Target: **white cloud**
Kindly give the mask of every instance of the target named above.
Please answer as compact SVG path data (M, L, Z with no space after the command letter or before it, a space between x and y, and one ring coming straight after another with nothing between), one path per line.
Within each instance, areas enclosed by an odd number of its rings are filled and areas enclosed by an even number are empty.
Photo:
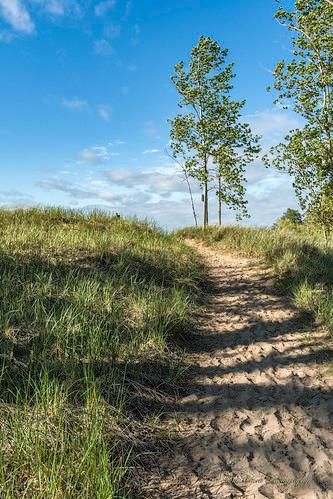
M266 110L245 116L243 120L249 123L254 133L261 135L266 139L269 140L273 137L278 137L283 138L290 130L301 126L301 123L298 117L290 112L278 110L279 109L274 109L270 110Z
M55 179L37 182L37 186L48 191L59 191L69 195L69 196L75 200L81 200L92 199L97 201L101 201L109 203L116 208L117 207L137 206L145 202L149 201L149 198L141 193L136 192L127 194L112 191L108 184L90 182L89 186L78 184L70 183Z
M11 27L18 31L30 34L30 33L34 32L35 27L33 22L28 11L24 5L20 0L0 0L0 16L4 18L6 22L10 24Z
M66 108L71 110L84 111L88 110L89 107L87 102L84 100L80 100L75 98L73 99L65 99L65 97L62 101L62 106Z
M36 3L40 4L43 9L51 14L60 16L65 14L65 8L66 7L63 1L59 0L32 0Z
M256 182L249 183L247 190L248 195L254 199L261 200L270 199L275 191L277 198L280 201L279 193L285 189L289 189L292 183L290 178L287 174L271 169L267 170L264 170L262 177L255 181Z
M97 153L93 151L88 149L83 149L79 154L79 158L84 162L92 164L100 164L103 160Z
M99 106L98 110L98 114L101 119L107 122L109 122L111 118L111 115L110 110L108 106Z
M48 14L54 16L63 16L67 15L76 16L81 14L81 4L80 0L0 0L0 18L2 17L10 26L14 31L28 34L32 34L35 30L35 24L29 11L29 7L35 11L37 8L40 13ZM0 41L9 42L13 37L13 33L9 33L5 32L0 33Z
M99 53L97 54L105 56L109 56L113 55L114 52L112 47L108 41L104 39L100 39L100 40L95 41L94 46L96 53Z
M86 148L79 153L79 159L78 164L83 163L88 163L94 165L101 164L104 162L110 161L114 156L119 156L119 153L109 151L112 146L111 142L106 146L94 146L90 148Z
M186 184L176 166L166 164L165 166L143 170L124 168L117 168L104 171L90 169L83 178L80 172L81 183L75 182L69 178L62 178L56 177L39 183L40 187L53 191L62 192L70 198L69 204L84 207L84 202L89 199L94 203L104 202L107 209L114 209L122 214L157 220L158 224L170 228L179 227L193 223L187 188ZM247 196L251 218L242 222L244 224L268 225L274 222L288 206L293 207L297 206L290 179L287 175L263 167L259 161L250 170ZM82 152L83 162L90 164L103 164L113 154L110 150L111 143L106 146L95 146ZM197 210L200 217L202 205L199 185L192 185ZM212 191L210 203L210 223L216 223L216 205L214 193ZM234 213L223 206L223 217L225 224L235 221Z
M122 187L130 189L135 189L152 194L153 193L160 195L170 195L174 193L182 193L187 192L187 187L181 174L173 167L167 167L163 168L157 168L144 171L135 171L123 168L119 169L113 169L105 172L105 176L111 184L116 184ZM197 187L194 185L194 191L197 191Z
M41 181L36 184L43 189L50 190L56 190L61 191L68 194L73 197L79 199L84 199L95 198L95 193L78 186L60 180L54 179L50 179L52 180Z
M158 149L147 149L145 150L144 150L142 154L151 154L160 152L160 150Z
M87 101L76 98L69 99L65 98L61 102L62 107L70 110L82 112L85 111L89 111L90 107ZM106 105L101 105L96 108L96 112L101 119L107 122L109 122L111 118L111 111L110 106Z
M34 199L32 196L13 189L14 190L4 190L0 191L0 206L9 208L13 207L22 206L30 206L34 204Z
M95 8L95 15L99 17L103 16L110 10L115 7L116 3L116 0L104 0L96 5Z
M144 164L140 169L120 168L111 168L106 164L116 154L113 148L124 141L113 140L104 145L96 145L81 151L79 164L91 165L91 168L82 168L79 173L81 182L84 174L84 183L77 185L73 178L63 176L60 183L58 178L52 180L52 185L44 182L44 188L61 191L69 196L72 204L82 207L82 202L90 198L93 203L104 202L106 207L125 215L136 215L141 218L155 219L159 224L169 228L174 228L193 223L186 182L184 181L175 164L166 162L164 166L152 168L144 168L145 156L137 160ZM273 223L287 207L297 207L290 177L286 174L265 168L259 158L247 169L247 192L246 196L251 219L241 222L247 225L268 225ZM246 117L257 133L265 133L264 148L280 139L292 128L299 125L298 120L290 113L279 110L265 111ZM200 186L193 182L193 193L199 217L202 209ZM212 190L210 204L210 223L216 223L216 199ZM229 223L235 221L235 213L223 206L223 221ZM156 137L157 131L154 122L145 122L146 133ZM142 151L146 154L159 153L158 149L153 148ZM157 165L163 156L157 158ZM101 165L94 169L93 165ZM66 180L72 180L72 184Z
M46 4L47 9L51 14L58 15L64 15L65 9L65 7L63 3L57 0L49 0Z
M74 15L79 15L81 12L81 6L78 0L31 0L29 1L40 6L41 10L55 16Z

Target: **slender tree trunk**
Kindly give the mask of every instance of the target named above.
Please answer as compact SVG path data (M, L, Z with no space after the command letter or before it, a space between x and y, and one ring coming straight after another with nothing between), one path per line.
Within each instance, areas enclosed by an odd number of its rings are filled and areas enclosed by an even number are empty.
M222 177L218 176L218 223L220 227L222 224L222 208L221 191L221 178Z
M208 225L209 221L208 216L208 157L206 152L204 155L204 165L203 163L204 171L204 191L203 195L204 199L203 200L204 204L203 209L203 230L205 230ZM203 116L201 104L200 103L199 110L199 119L201 122ZM204 135L202 136L201 137L201 142L204 147L205 144L205 139Z
M204 188L204 200L203 219L203 226L205 230L208 224L208 183L209 182L205 181Z
M184 170L184 174L188 188L190 198L191 202L192 210L196 228L198 225L198 220L194 202L193 195L190 182L187 174L185 168Z
M203 218L203 225L204 231L208 225L209 221L208 204L208 168L207 164L208 160L207 159L207 155L205 155L204 162L204 171L205 175L204 188L204 197Z

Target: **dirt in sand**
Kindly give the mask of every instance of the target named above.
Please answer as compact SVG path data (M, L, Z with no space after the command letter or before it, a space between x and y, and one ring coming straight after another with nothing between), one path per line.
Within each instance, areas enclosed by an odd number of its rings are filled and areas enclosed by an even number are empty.
M150 474L145 493L150 498L230 498L236 497L258 498L333 498L333 378L327 374L327 360L332 355L327 337L320 327L312 327L311 331L304 330L304 316L276 292L266 271L251 260L219 252L189 241L203 255L209 269L212 288L206 309L198 319L198 328L192 339L187 358L190 365L188 395L176 401L169 425L175 426L175 437L179 442L174 453L160 458Z

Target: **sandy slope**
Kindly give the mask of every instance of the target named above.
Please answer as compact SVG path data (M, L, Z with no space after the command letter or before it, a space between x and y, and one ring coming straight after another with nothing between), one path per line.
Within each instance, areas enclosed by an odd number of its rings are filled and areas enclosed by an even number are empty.
M327 339L319 329L306 332L299 312L274 290L265 271L251 261L220 253L192 242L203 255L210 269L213 288L206 311L199 319L199 327L190 346L188 360L192 367L189 373L189 396L177 401L175 408L176 417L169 424L177 422L176 437L179 441L175 455L162 457L154 468L154 478L149 480L146 489L147 497L158 498L229 498L233 497L264 498L333 498L333 379L325 373L327 357ZM321 350L325 344L326 354Z

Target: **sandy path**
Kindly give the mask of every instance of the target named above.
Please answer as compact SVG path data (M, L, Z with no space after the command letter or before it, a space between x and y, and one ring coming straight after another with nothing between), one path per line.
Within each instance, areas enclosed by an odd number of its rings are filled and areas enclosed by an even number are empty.
M175 438L180 441L174 456L162 457L155 467L155 478L148 483L147 496L154 498L230 498L234 497L263 498L333 498L333 380L325 371L327 356L321 350L324 344L327 353L327 339L319 329L306 332L299 312L275 292L266 273L252 261L220 253L195 243L188 243L196 246L204 257L210 269L213 288L206 311L199 319L199 326L190 347L188 358L190 364L188 396L177 401L175 408L176 418L168 423L177 426Z

